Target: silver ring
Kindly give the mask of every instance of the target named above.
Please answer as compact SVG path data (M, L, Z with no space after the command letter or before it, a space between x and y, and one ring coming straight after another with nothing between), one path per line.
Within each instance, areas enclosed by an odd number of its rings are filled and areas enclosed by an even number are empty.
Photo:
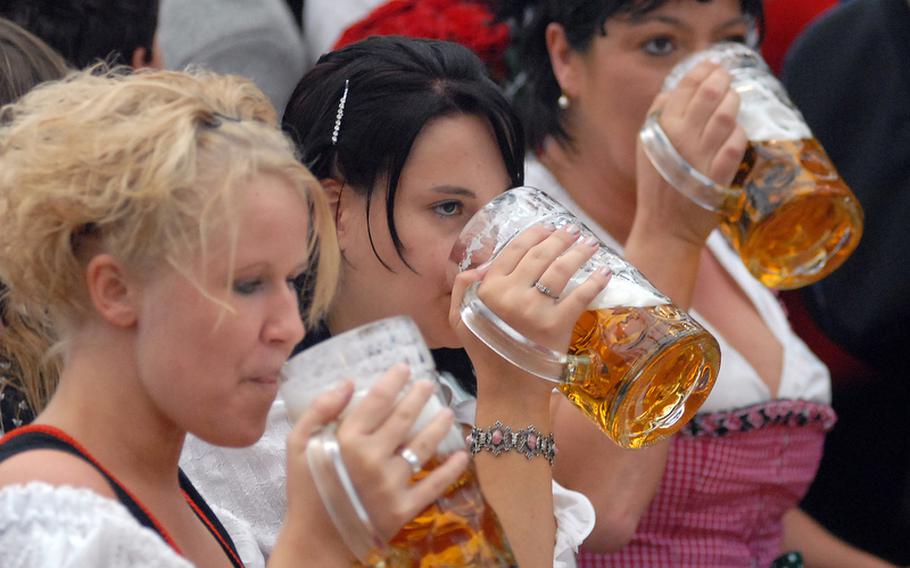
M534 288L541 293L546 296L555 300L559 299L558 295L554 295L549 287L542 284L539 281L534 284Z
M409 465L413 473L416 474L422 470L422 466L419 458L414 451L407 447L404 447L399 454Z

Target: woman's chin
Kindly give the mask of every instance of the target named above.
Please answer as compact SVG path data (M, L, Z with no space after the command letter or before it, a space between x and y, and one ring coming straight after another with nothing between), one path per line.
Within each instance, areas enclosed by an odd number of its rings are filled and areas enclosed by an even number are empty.
M425 340L430 349L438 349L442 348L457 349L464 347L461 341L451 328L447 328L444 330L437 330L436 334L421 330Z

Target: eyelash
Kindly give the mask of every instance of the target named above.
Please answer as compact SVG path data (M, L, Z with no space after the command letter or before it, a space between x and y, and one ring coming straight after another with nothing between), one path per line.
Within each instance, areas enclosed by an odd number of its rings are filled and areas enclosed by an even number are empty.
M660 57L669 55L675 50L676 46L673 38L666 36L658 36L645 41L641 46L643 51L650 55ZM725 41L746 44L748 40L746 36L742 34L736 34L724 38L720 41ZM657 51L650 49L657 42L665 42L670 45L670 51Z
M234 282L232 287L235 293L242 295L251 295L257 292L263 288L265 284L263 279L259 278L254 279ZM302 274L301 274L285 279L285 283L289 289L296 290L297 286L297 281L301 278Z
M234 282L233 287L234 292L243 295L251 295L260 290L263 285L263 281L258 278L250 280L238 281Z
M436 215L442 218L452 218L462 213L464 209L463 204L455 200L450 200L437 203L432 205L432 209ZM457 211L453 213L446 213L442 212L443 209L452 206L456 206Z
M665 36L658 36L650 39L644 42L641 47L644 52L653 56L664 56L669 55L676 46L672 38ZM665 42L671 45L671 51L656 51L650 48L657 42Z

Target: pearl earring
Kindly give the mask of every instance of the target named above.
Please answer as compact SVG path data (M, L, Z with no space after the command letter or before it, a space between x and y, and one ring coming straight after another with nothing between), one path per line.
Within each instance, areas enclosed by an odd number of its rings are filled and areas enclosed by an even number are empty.
M563 93L558 97L557 103L560 109L564 110L568 109L570 105L570 101L568 97Z

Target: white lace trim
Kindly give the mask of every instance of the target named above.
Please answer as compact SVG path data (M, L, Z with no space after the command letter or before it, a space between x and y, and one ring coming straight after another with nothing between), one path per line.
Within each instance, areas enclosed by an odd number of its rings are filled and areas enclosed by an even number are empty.
M31 482L25 485L7 486L0 490L0 565L10 568L128 567L149 568L191 568L192 564L178 555L153 531L140 525L123 505L87 489L51 485L40 482Z

